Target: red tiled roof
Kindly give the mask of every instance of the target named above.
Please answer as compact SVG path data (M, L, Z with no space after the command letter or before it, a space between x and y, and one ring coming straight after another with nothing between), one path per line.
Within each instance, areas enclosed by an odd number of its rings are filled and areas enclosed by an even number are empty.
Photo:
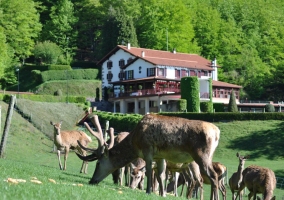
M242 88L242 86L237 85L224 82L212 80L212 86L218 87L222 87L237 88Z
M211 66L211 61L208 60L196 54L192 54L180 53L177 52L175 53L167 51L156 50L141 48L134 47L130 47L130 49L126 48L128 47L126 46L119 45L116 47L108 54L101 60L97 63L100 64L103 62L120 49L121 49L129 53L134 56L156 65L173 66L180 67L184 67L194 69L194 68L199 69L209 70L211 71L213 70ZM142 52L144 52L144 57L142 57Z

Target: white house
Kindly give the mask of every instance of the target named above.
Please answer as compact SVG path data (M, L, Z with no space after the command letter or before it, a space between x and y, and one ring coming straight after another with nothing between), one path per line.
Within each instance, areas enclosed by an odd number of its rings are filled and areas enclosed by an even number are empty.
M218 67L216 59L212 62L196 54L188 54L182 53L147 49L143 48L131 47L129 43L127 46L118 45L101 60L97 63L102 66L102 87L111 88L109 95L109 101L114 102L114 112L129 113L137 113L144 114L148 112L158 112L161 110L169 110L173 109L169 105L174 101L180 99L180 81L182 77L193 76L197 76L199 81L200 89L200 101L209 101L209 78L212 78L213 94L213 102L229 103L230 93L233 89L236 95L237 102L239 98L239 91L241 86L218 81Z

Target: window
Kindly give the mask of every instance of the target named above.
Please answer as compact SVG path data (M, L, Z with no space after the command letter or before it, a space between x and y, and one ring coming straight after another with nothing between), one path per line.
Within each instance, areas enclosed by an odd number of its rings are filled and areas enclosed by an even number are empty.
M134 59L130 58L127 60L127 64L128 64Z
M155 68L147 68L147 74L148 78L150 76L155 76Z
M181 70L181 77L185 77L189 75L187 74L189 74L187 70Z
M123 59L122 58L119 62L120 69L121 68L125 66L125 60Z
M175 76L176 78L180 78L180 71L182 70L179 70L175 69Z
M108 72L107 77L108 82L111 82L111 80L113 76L114 75L110 72Z
M107 64L107 68L110 69L111 69L113 65L112 66L112 61L108 61Z
M124 79L124 72L122 70L118 75L119 79L122 80Z
M163 68L159 68L158 71L158 76L160 76L164 77L165 75L165 69Z
M125 80L129 80L134 78L134 70L128 70L130 71L125 71Z

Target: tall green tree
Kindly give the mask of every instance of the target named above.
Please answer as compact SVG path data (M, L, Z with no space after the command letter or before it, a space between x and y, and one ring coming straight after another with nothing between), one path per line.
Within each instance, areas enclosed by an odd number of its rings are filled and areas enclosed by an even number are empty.
M145 0L141 2L141 16L138 23L137 28L137 34L139 43L141 47L154 49L165 50L171 50L175 49L179 52L192 53L198 53L199 49L194 40L194 32L193 27L191 23L191 17L188 13L189 11L185 4L184 4L182 0L173 1L169 0L158 1L154 0Z
M2 0L0 3L0 8L2 13L2 17L0 19L0 25L3 29L7 44L13 49L14 53L14 58L22 61L26 58L32 54L31 52L35 43L35 39L37 38L39 33L41 30L41 25L39 22L39 15L36 9L37 5L34 1L30 0Z
M59 0L51 9L50 20L44 25L41 40L49 40L59 45L66 56L69 60L70 54L73 55L76 48L77 31L74 28L74 26L78 20L74 15L74 10L73 3L69 0Z

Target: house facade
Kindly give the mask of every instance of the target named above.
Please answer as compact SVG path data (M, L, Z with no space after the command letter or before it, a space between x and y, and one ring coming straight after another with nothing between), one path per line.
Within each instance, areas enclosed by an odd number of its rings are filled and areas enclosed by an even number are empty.
M180 97L180 82L182 77L194 76L198 77L200 88L199 87L200 101L209 101L209 79L212 78L213 102L228 103L231 91L234 91L238 103L239 100L239 91L241 86L218 81L218 66L216 60L210 61L196 54L187 54L183 53L155 50L142 48L132 47L128 44L127 46L118 45L101 60L98 62L102 67L102 88L108 88L109 101L114 102L114 112L127 113L137 113L144 114L148 112L171 111L175 110L174 104Z

